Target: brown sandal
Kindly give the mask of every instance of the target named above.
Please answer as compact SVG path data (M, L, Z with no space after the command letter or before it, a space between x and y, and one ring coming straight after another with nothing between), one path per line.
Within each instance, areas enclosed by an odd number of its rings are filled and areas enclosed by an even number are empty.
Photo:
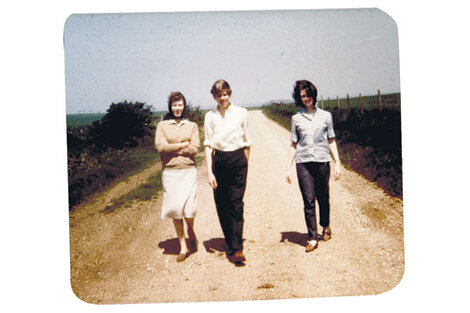
M176 261L177 259L177 262L181 262L185 260L186 258L186 254L182 253L178 254Z

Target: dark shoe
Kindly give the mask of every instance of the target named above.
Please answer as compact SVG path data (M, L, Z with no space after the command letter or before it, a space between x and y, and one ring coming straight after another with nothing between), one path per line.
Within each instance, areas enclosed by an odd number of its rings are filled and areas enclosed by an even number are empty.
M305 252L311 252L318 248L318 241L314 240L310 240L312 241L309 241L305 249Z
M239 267L245 266L244 260L245 262L246 260L246 259L241 250L240 250L230 254L228 251L227 256L228 260L236 266Z
M235 262L242 262L246 261L246 259L242 251L243 250L239 250L234 253L233 258Z
M331 239L332 235L331 233L331 229L329 228L325 229L324 227L323 230L322 235L323 241L327 241Z

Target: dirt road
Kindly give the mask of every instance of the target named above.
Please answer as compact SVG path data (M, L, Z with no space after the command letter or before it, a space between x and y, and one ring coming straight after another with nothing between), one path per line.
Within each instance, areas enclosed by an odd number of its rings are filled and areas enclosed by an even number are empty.
M225 258L222 232L217 218L211 190L206 181L205 166L199 167L198 208L195 226L199 241L199 250L180 263L176 262L178 245L172 222L160 218L160 195L151 201L135 203L132 207L121 209L106 215L100 212L112 199L142 183L158 169L158 165L148 169L98 196L94 201L76 208L70 215L72 289L80 299L92 303L131 303L247 300L377 294L390 290L399 283L404 272L402 200L389 197L383 191L354 172L345 170L340 181L331 181L331 227L334 235L329 242L320 242L319 248L311 253L305 253L306 228L303 216L301 195L297 184L288 185L284 179L289 141L289 132L264 116L260 111L249 111L249 125L254 144L251 151L245 205L245 226L244 230L246 266L236 267Z

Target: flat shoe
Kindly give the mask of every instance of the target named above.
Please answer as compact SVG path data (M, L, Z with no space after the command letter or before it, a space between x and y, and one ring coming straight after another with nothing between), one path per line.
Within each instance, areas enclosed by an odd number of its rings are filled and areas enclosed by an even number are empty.
M186 258L186 254L181 253L179 254L178 255L176 260L178 261L176 262L181 262L185 260Z
M326 241L330 240L332 236L331 231L332 230L327 230L326 232L324 228L323 231L322 236L324 241Z
M235 262L242 262L246 261L246 258L241 250L235 252L234 257Z
M305 249L305 252L311 252L318 248L318 242L314 240L310 241L309 241Z

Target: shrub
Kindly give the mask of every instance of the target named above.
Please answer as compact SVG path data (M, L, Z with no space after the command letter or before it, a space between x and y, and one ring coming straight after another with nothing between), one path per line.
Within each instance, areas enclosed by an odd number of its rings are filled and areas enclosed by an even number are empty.
M381 111L373 108L367 109L362 115L359 108L352 108L351 111L334 108L330 110L333 116L335 130L339 153L342 163L370 180L375 182L389 194L402 198L402 165L401 142L401 119L399 106L395 102L392 107L385 108ZM290 131L291 116L300 109L293 104L279 103L274 103L263 107L264 113ZM392 97L386 97L388 105L391 100L399 101L399 95L392 95Z
M139 102L133 103L125 101L117 104L111 104L105 116L99 121L93 123L91 133L95 144L100 147L111 147L117 149L127 147L136 147L145 136L151 135L152 125L152 116L151 107Z
M68 127L67 132L68 166L69 194L69 209L81 202L84 198L108 185L124 175L137 170L145 168L149 164L156 161L159 157L155 150L153 138L154 134L154 127L152 123L152 116L151 107L141 103L130 103L126 101L118 104L112 104L103 118L89 126Z

